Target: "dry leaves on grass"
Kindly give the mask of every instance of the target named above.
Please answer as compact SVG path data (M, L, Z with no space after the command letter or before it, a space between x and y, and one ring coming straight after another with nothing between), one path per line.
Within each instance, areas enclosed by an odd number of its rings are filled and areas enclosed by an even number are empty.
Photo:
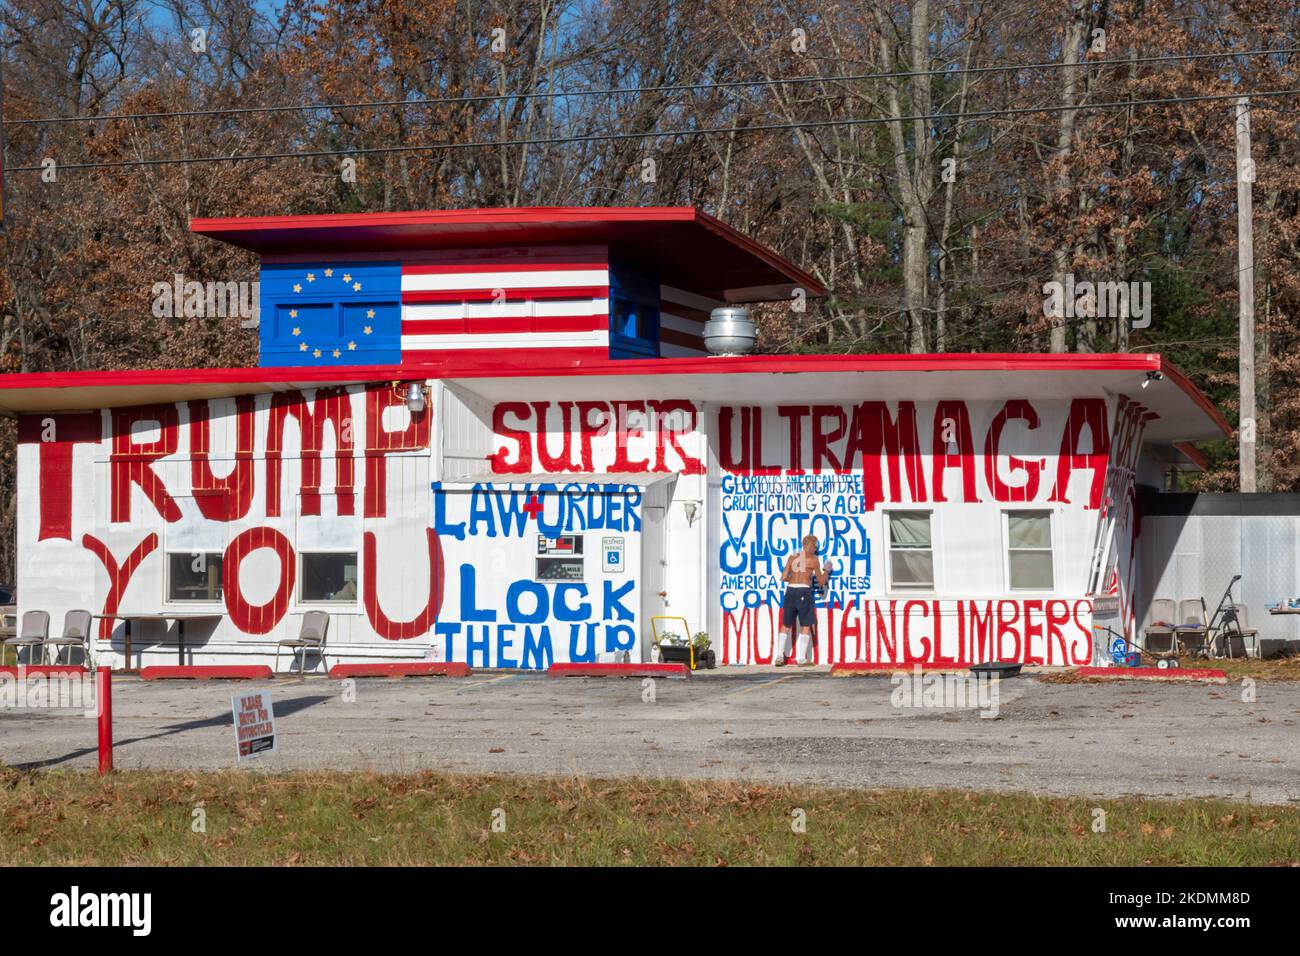
M1160 828L1149 822L1143 822L1140 827L1142 834L1146 836L1153 836L1157 835L1162 839L1171 839L1175 832L1175 827L1171 826Z

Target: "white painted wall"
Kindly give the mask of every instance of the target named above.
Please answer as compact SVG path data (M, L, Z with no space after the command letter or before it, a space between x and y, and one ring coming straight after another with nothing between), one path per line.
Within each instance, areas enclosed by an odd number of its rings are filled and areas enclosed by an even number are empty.
M840 565L829 589L840 605L819 609L817 659L941 660L975 653L958 635L985 628L993 657L1075 663L1092 658L1088 590L1100 514L1090 501L1094 470L1080 457L1053 496L1072 400L1035 401L1036 428L1005 412L1005 399L915 405L918 490L891 476L889 448L848 456L861 409L832 403L781 416L778 405L732 407L661 396L579 403L533 396L522 379L518 401L492 404L461 384L430 383L430 447L366 454L384 443L372 431L371 393L349 387L345 406L353 433L356 515L342 514L335 480L337 441L332 427L324 428L320 517L304 513L302 440L294 418L284 426L282 515L267 515L267 453L272 395L256 396L252 418L252 497L246 513L230 522L201 518L191 481L192 426L187 405L176 407L176 450L144 465L176 500L180 519L167 521L136 483L130 486L131 520L111 521L113 412L101 412L101 441L71 445L71 536L42 538L41 442L19 443L18 523L21 609L47 608L57 629L68 608L104 609L110 577L85 536L100 540L119 564L153 534L158 542L130 577L119 607L149 612L200 608L167 600L165 552L226 551L240 534L261 527L282 537L292 550L347 549L357 553L360 599L331 605L330 660L444 658L449 644L428 615L430 528L468 523L476 486L490 509L518 508L536 494L551 509L567 485L615 484L651 508L636 508L641 528L582 528L593 565L604 536L624 537L628 576L640 589L627 597L636 654L646 655L651 613L685 615L692 631L708 630L721 661L768 662L780 609L780 567L800 537L800 521L816 521L826 555ZM440 534L435 554L443 573L442 624L462 623L462 565L475 567L475 607L508 624L509 587L531 592L539 520L534 515L512 535L488 534L481 513L474 533ZM223 613L221 623L192 629L193 663L269 662L276 639L295 633L308 603L296 584L264 633L250 633L231 618L231 595L201 609ZM1008 580L1005 512L1025 508L1051 512L1055 585L1041 592L1013 590ZM933 512L934 587L923 591L895 588L887 569L887 513L894 507ZM274 551L262 547L247 555L236 588L248 604L272 602L284 573ZM234 470L239 431L234 399L209 404L212 470L219 479ZM773 511L734 500L750 469L762 465L777 472L762 479L801 499ZM999 502L985 467L986 440L999 416L1005 421L992 472L1008 489L1024 488L1029 470L1038 470L1038 488ZM477 666L519 661L524 634L494 633ZM175 663L175 645L157 645L157 631L136 642L136 663ZM368 459L385 461L385 515L366 518L363 503L376 492ZM968 415L974 487L968 495L960 466L960 407ZM543 623L552 628L552 660L567 660L569 619L552 613ZM383 431L409 435L410 414L399 403L378 415ZM102 660L122 665L122 626L95 647ZM598 599L588 620L602 629L628 622ZM609 576L589 567L583 577L588 596L602 594ZM761 518L773 561L753 568ZM664 556L656 574L635 573L644 553L654 559L661 539ZM1072 449L1079 457L1095 451L1090 427L1082 427ZM723 567L741 563L758 581L725 580ZM863 491L878 470L881 501L866 503ZM1117 400L1105 399L1101 413L1113 433ZM945 446L952 458L942 482L935 480ZM953 417L954 445L935 442ZM899 419L899 402L884 403L890 426ZM465 641L452 638L450 654L465 660ZM135 438L142 444L160 433L156 424ZM807 496L808 484L832 485L829 491ZM367 534L376 542L373 561L364 554ZM307 409L317 408L315 391L305 391ZM437 513L438 493L455 502ZM1106 480L1107 459L1092 462Z

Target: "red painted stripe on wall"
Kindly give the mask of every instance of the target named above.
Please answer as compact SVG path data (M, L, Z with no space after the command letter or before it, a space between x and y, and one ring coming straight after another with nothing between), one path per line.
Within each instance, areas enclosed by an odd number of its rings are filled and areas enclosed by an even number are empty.
M702 336L660 327L660 342L705 351L704 341Z
M513 351L517 352L520 347L516 342L501 348L468 349L458 348L447 350L438 349L403 350L403 358L407 363L434 362L446 361L449 354L454 352L457 368L494 367L499 366L503 355ZM609 358L608 346L593 347L551 347L535 348L531 352L552 368L576 368L592 362L607 362Z
M709 320L710 314L705 311L661 300L660 307L661 313L700 323L702 325Z
M600 299L608 297L608 286L583 286L529 288L525 287L403 291L402 304L439 303L473 301L506 301L574 299Z
M525 259L498 258L478 259L451 263L403 264L402 275L439 274L470 274L488 272L540 272L605 269L609 264L603 260L593 260L589 261Z
M604 330L608 325L608 318L604 315L542 317L475 317L464 319L404 320L401 325L402 336L419 335L497 333L558 332L587 332Z

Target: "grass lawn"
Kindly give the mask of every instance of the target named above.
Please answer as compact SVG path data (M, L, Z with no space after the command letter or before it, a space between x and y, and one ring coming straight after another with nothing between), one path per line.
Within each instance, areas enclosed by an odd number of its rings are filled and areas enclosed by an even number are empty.
M963 792L861 791L706 782L345 773L339 772L119 772L107 779L72 771L25 773L0 769L0 864L304 865L505 864L1132 865L1155 864L1242 865L1300 864L1300 808L1250 806L1206 800L1177 801L1068 799ZM1106 833L1093 832L1093 808L1106 810ZM794 833L795 810L805 813L805 833ZM194 832L198 808L204 810L206 832ZM505 832L493 829L494 811Z

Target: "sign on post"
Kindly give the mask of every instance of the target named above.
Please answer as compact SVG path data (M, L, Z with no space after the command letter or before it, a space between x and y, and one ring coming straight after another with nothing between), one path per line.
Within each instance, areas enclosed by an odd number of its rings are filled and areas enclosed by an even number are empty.
M232 709L238 749L238 760L244 760L276 751L276 741L273 709L270 692L265 689L232 696Z
M621 537L604 537L602 541L603 567L605 573L621 573L625 571L624 554L624 545L625 539Z

